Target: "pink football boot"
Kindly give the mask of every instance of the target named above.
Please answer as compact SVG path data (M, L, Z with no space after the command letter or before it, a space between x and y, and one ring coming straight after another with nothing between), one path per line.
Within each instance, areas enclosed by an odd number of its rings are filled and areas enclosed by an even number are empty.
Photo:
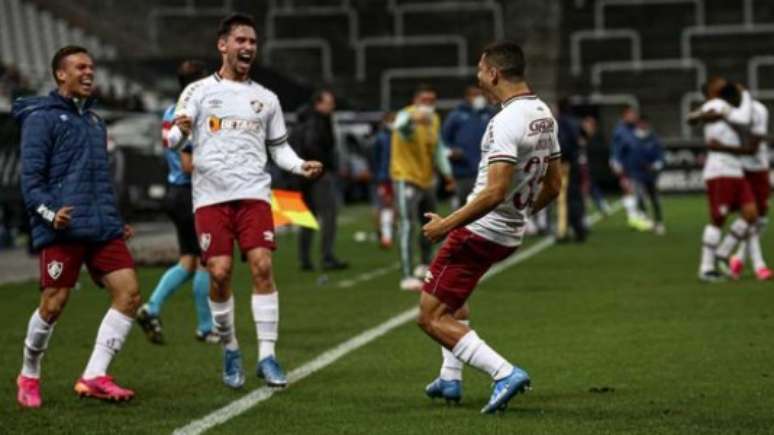
M756 270L756 276L758 280L763 281L771 280L774 274L771 269L767 267L763 267Z
M18 392L17 395L17 401L22 407L29 408L39 408L43 402L40 393L40 386L39 379L27 377L19 375L17 379Z
M88 379L80 378L76 383L74 389L77 394L81 397L92 397L109 401L127 401L133 398L135 393L131 390L123 388L114 383L113 378L108 375L96 377L92 379Z
M732 256L729 262L729 266L732 279L736 280L740 279L742 272L744 268L744 264L737 256Z

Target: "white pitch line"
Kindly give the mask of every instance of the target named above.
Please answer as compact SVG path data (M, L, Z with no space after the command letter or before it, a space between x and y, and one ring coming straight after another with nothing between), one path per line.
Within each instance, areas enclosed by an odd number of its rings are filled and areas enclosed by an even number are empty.
M378 326L365 331L326 351L299 367L288 373L288 384L291 385L328 366L337 360L416 318L418 311L418 307L413 307L392 317ZM270 399L275 392L282 391L265 387L261 387L219 409L214 411L207 415L173 431L173 435L198 435L243 413L261 402ZM547 236L523 251L498 264L482 277L481 282L485 281L512 266L528 259L543 251L555 243L555 237ZM598 213L589 217L588 225L593 225L602 218ZM610 212L614 213L620 209L620 203L615 203Z
M360 283L379 277L399 268L399 264L397 262L389 266L373 270L359 275L351 279L347 279L343 280L338 283L338 287L344 288L348 288Z

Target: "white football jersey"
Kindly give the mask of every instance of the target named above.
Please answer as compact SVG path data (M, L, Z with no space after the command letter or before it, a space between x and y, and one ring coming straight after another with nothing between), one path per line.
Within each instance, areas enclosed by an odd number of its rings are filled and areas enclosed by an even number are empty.
M525 95L513 98L503 103L501 111L492 118L487 127L481 143L482 156L474 189L469 197L468 202L475 198L486 186L489 164L497 162L507 162L515 165L514 172L506 199L492 211L467 226L469 230L491 241L504 246L515 247L521 244L529 211L536 196L539 191L550 160L559 158L561 154L557 134L558 127L549 107L534 95Z
M758 151L755 155L745 156L741 157L742 164L745 171L767 171L770 166L768 147L767 141L762 141L759 145ZM752 103L752 118L751 133L760 136L766 136L768 132L769 112L765 105L755 99Z
M239 82L224 79L216 73L187 86L181 95L176 108L176 115L184 114L192 118L192 134L194 170L192 176L192 193L194 210L204 206L240 199L254 199L270 201L271 176L266 170L267 158L267 147L284 144L287 140L287 132L279 100L273 92L250 80Z
M709 151L705 163L703 171L703 176L704 180L724 177L739 178L744 177L741 159L737 156L729 153ZM739 134L726 120L721 120L704 124L704 131L705 143L715 140L727 146L741 147L741 139ZM715 98L704 103L701 109L704 112L727 113L732 110L731 106L725 101L719 98Z

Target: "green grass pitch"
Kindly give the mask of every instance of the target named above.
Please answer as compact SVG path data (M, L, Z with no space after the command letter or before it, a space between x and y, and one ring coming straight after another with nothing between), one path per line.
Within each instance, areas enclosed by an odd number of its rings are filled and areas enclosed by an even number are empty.
M665 204L668 232L665 238L628 230L621 212L595 225L587 245L556 245L484 282L471 299L472 323L482 338L532 375L534 391L514 399L505 415L481 416L478 412L490 393L488 377L466 367L463 402L458 407L428 400L423 393L424 386L438 374L441 350L413 324L404 325L211 431L220 434L593 434L614 433L667 434L774 433L774 284L756 282L748 272L742 281L707 286L696 279L701 231L707 215L703 197L669 197ZM58 324L43 363L43 409L22 411L15 403L15 378L18 372L26 323L39 297L35 283L0 286L0 434L150 434L169 433L263 385L254 373L257 346L250 311L247 271L241 264L235 274L237 332L244 354L248 380L243 391L232 391L221 385L221 349L194 341L194 315L190 284L167 302L162 314L168 345L152 346L136 327L110 369L120 383L137 390L135 401L118 405L77 398L71 389L86 362L109 299L84 276ZM279 358L288 371L314 358L322 352L416 304L417 296L397 290L397 270L350 288L339 288L335 283L396 262L398 253L379 251L374 243L355 243L352 232L370 230L372 219L367 208L348 209L351 222L340 228L338 255L354 264L350 271L329 274L327 283L318 284L318 274L298 273L294 235L280 235L275 264L281 303ZM143 295L147 297L164 269L144 268L139 271ZM769 230L763 241L764 252L774 259L774 231Z

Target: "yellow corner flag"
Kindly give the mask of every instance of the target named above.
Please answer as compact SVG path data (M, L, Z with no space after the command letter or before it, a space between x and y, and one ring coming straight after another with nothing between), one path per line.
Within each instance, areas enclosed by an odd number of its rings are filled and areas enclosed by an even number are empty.
M318 230L319 226L314 216L303 201L301 193L296 191L278 190L272 190L271 205L275 228L291 224Z

